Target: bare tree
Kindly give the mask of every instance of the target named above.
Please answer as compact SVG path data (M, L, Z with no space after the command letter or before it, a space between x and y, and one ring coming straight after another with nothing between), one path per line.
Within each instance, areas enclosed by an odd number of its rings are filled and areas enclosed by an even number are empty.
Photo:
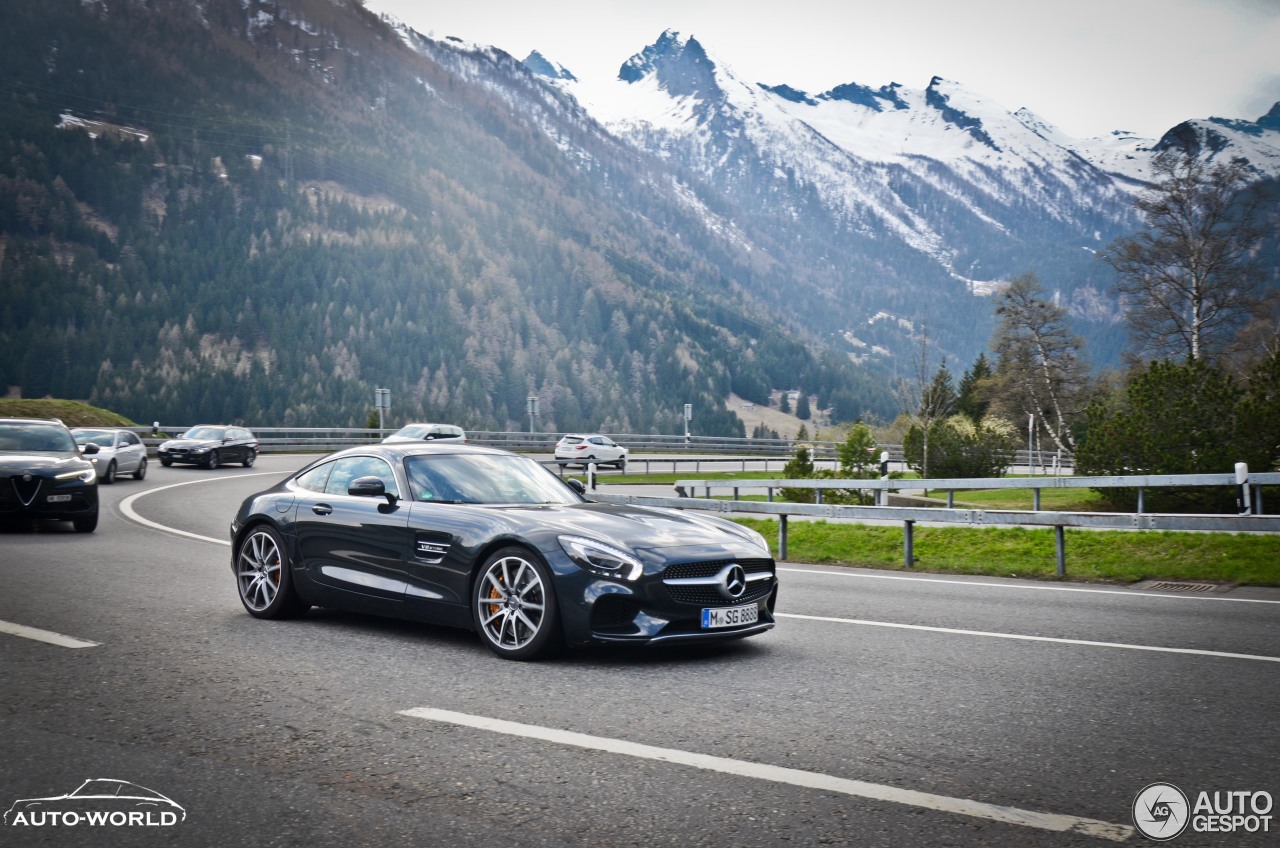
M996 356L994 404L1009 417L1035 415L1037 428L1042 429L1059 449L1074 450L1075 444L1071 426L1087 404L1089 373L1082 352L1083 342L1068 328L1066 309L1044 299L1043 290L1035 273L1029 272L1016 278L997 296L996 307L997 325L993 333L991 347Z
M913 356L912 373L909 377L899 378L896 391L903 413L913 425L920 428L922 435L922 449L921 477L928 478L928 454L930 429L935 423L951 414L957 400L953 382L943 360L937 372L930 372L930 339L927 325L923 325L919 335L919 346Z
M1185 152L1164 151L1152 161L1157 181L1136 203L1148 230L1116 241L1101 255L1119 274L1115 289L1121 296L1136 344L1142 351L1161 356L1183 354L1190 361L1213 358L1246 321L1261 278L1253 249L1263 235L1256 214L1262 195L1251 187L1248 173L1240 162L1211 165Z

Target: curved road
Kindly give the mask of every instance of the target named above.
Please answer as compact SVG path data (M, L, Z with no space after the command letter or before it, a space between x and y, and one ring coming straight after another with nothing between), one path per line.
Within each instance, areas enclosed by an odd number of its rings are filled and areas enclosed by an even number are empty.
M1136 794L1151 783L1167 782L1187 793L1266 792L1279 798L1280 591L1252 589L1192 597L1095 586L959 578L783 564L780 625L768 634L719 648L584 652L536 665L501 661L466 632L318 610L294 622L261 622L242 612L230 574L227 525L239 500L303 464L300 457L265 456L252 469L151 468L148 478L102 487L103 513L97 533L81 536L66 526L0 529L0 812L20 799L62 796L92 777L130 781L168 796L186 811L176 824L99 824L66 819L5 825L4 845L627 846L935 845L1062 846L1142 843L1130 812ZM1242 846L1276 844L1271 832L1185 832L1170 844Z

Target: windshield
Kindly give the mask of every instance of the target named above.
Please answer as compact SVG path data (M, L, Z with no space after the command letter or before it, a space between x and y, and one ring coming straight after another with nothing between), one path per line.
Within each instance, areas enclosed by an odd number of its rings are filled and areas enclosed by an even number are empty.
M22 452L73 452L77 450L75 442L70 433L64 427L38 422L30 423L0 423L0 450Z
M192 428L183 434L183 438L205 440L222 440L224 437L224 429L218 427L201 426Z
M78 432L73 434L75 440L79 445L96 444L102 447L112 447L114 443L114 434L108 431L89 431L87 432Z
M405 460L412 496L417 501L477 504L567 504L580 502L580 498L552 473L534 461L522 456L479 454L412 455Z

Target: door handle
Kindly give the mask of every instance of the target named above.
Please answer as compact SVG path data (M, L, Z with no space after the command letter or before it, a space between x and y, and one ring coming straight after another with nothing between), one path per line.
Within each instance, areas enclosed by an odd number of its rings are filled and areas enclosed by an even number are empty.
M313 513L319 515L328 515L332 513L333 509L330 505L324 504L317 504L312 507Z

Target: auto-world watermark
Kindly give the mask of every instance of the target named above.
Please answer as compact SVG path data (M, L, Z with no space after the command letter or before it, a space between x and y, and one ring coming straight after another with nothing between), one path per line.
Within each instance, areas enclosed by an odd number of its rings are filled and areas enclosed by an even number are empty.
M127 781L100 778L86 780L75 790L67 794L16 800L4 815L4 827L69 828L173 827L186 819L186 809L160 792Z
M1190 796L1173 784L1160 782L1147 785L1135 797L1132 807L1133 821L1139 832L1148 838L1157 841L1170 841L1189 829L1195 833L1233 834L1238 833L1270 833L1272 829L1273 796L1266 790L1197 790Z

